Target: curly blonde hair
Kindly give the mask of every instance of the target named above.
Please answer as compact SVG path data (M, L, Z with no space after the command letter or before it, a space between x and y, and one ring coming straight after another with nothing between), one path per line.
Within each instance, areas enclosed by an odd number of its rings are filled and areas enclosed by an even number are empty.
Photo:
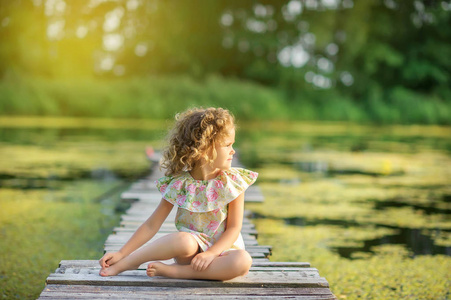
M163 150L161 166L166 169L165 176L174 176L179 174L184 171L189 171L202 161L206 163L212 162L216 157L215 144L222 141L228 135L228 130L235 127L233 115L228 110L221 108L193 108L176 115L176 121L168 137L168 146Z

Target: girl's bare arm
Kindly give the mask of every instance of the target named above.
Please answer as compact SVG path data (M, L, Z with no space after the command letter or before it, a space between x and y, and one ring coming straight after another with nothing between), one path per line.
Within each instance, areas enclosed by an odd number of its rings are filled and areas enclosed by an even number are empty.
M173 208L173 204L172 204L162 198L158 206L149 218L141 225L127 242L118 252L114 253L109 253L105 254L99 262L103 268L112 265L124 257L128 256L131 253L140 247L148 241L157 233L164 221L167 217Z
M191 264L194 269L200 271L206 269L213 259L221 254L225 250L229 249L237 239L241 231L244 211L244 192L236 198L236 199L229 203L227 220L226 229L217 242L211 247L207 251L200 253L192 260Z
M173 208L173 204L170 203L162 198L158 206L152 214L136 231L125 245L119 250L125 257L137 249L148 241L156 234L167 217Z

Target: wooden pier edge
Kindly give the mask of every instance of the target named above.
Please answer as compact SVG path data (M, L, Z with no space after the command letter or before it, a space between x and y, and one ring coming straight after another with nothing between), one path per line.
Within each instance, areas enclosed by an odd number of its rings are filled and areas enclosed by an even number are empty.
M145 272L146 264L141 265L137 270L124 272L114 277L102 277L98 275L100 268L97 260L62 260L55 272L49 275L46 281L46 286L38 299L196 299L269 299L337 299L330 290L326 278L320 276L317 268L312 268L308 262L273 262L268 259L272 250L271 246L259 245L256 238L258 233L247 217L243 220L242 234L247 250L253 258L253 264L248 274L228 281L191 280L173 279L161 277L147 277ZM122 221L105 242L105 251L117 251L128 239L134 231L148 216L155 208L161 197L152 182L163 175L154 162L150 175L137 181L131 185L130 189L122 194L122 199L132 203L130 208L122 217ZM263 202L263 196L258 186L252 186L246 193L246 202ZM176 230L173 222L174 216L174 211L168 218L155 238ZM168 263L174 262L169 259Z

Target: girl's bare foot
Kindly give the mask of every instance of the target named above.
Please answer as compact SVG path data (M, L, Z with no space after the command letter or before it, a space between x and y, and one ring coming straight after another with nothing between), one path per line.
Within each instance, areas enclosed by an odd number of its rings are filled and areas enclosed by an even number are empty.
M107 268L102 268L99 273L99 275L105 277L118 275L117 274L121 272L119 272L112 266Z
M146 272L149 277L160 276L171 277L175 277L174 274L173 266L167 265L163 263L159 262L153 262L149 264L147 268L147 272Z

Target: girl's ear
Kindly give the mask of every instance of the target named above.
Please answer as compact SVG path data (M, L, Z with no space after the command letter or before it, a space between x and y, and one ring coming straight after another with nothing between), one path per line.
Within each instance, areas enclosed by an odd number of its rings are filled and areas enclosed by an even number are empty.
M208 151L207 155L209 159L210 164L212 164L215 159L217 155L216 148L216 144L213 144L209 150Z

